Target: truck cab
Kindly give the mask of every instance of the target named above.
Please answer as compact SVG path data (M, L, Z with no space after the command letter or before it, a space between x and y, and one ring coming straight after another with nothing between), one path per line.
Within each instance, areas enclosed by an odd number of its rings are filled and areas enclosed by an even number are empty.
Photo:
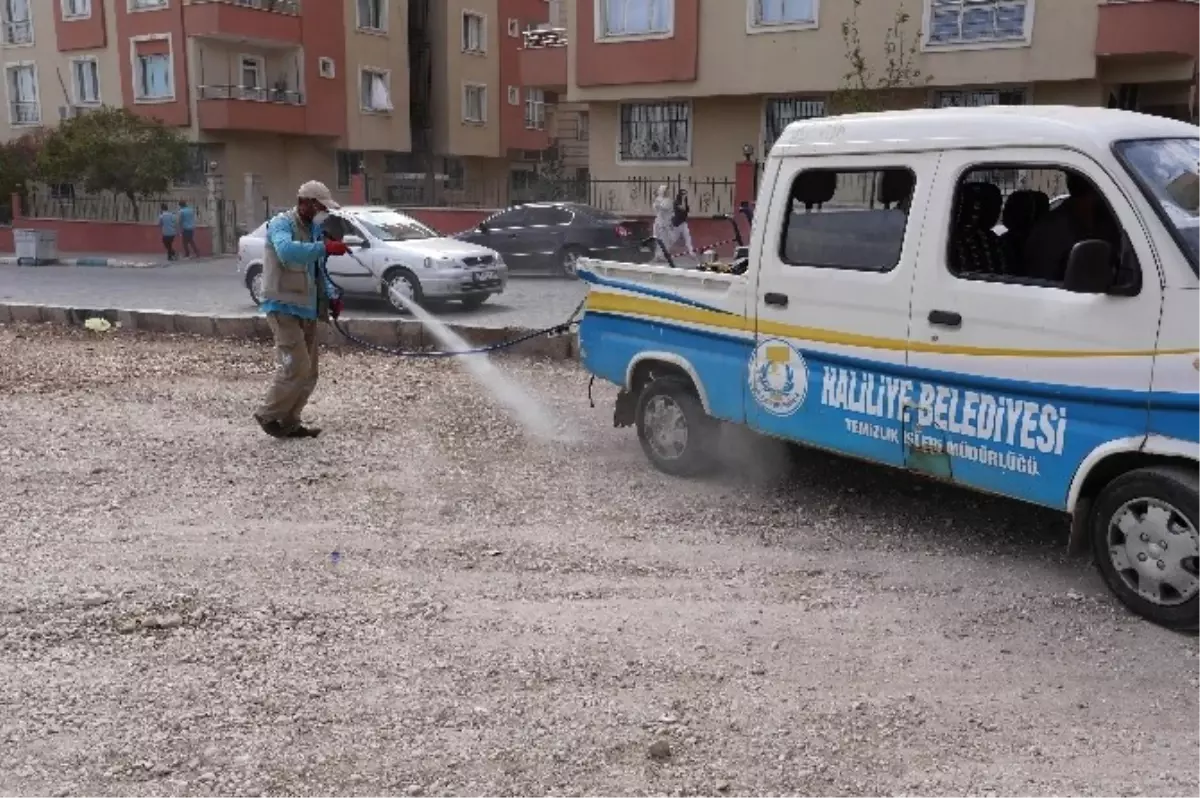
M760 185L744 274L693 272L653 266L584 261L578 272L590 285L580 336L581 361L593 374L620 386L615 421L634 427L653 465L673 475L695 474L712 466L720 424L744 424L763 434L1060 510L1071 518L1071 546L1090 545L1106 584L1134 611L1166 626L1196 628L1198 612L1198 447L1200 363L1197 258L1200 127L1118 110L1048 106L922 110L843 116L793 123L773 147Z

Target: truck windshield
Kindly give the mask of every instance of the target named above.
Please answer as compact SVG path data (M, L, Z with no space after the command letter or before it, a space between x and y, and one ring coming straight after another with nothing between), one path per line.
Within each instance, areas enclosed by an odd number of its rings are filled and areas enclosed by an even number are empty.
M1200 159L1200 139L1188 138L1142 139L1117 142L1116 149L1117 154L1169 228L1195 271L1200 257L1200 181L1197 164Z

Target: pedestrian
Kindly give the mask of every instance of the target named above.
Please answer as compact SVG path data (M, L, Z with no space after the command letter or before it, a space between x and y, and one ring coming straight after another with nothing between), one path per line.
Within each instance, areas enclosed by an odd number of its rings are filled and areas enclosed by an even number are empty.
M653 226L653 236L661 242L661 247L655 247L653 261L658 262L665 260L664 251L669 252L674 244L675 236L675 229L672 223L675 211L667 185L660 185L656 190L652 206L655 218Z
M180 230L182 235L183 253L184 257L200 257L194 241L195 227L195 210L184 200L180 200L178 213Z
M262 404L253 416L265 432L275 438L316 438L321 429L302 425L301 414L316 385L318 377L317 322L338 318L342 310L341 295L328 276L326 261L329 256L345 255L350 250L340 241L324 238L322 224L330 211L339 207L324 183L309 181L300 186L295 207L275 216L268 223L264 254L262 307L273 335L278 365L271 385Z
M162 238L162 242L166 251L168 261L172 261L176 259L176 254L174 250L174 240L176 235L177 221L175 214L170 211L167 204L163 202L160 209L159 224Z
M672 226L675 240L682 239L689 257L695 258L695 252L688 222L690 207L688 200L688 193L686 189L680 188L675 197L673 208Z

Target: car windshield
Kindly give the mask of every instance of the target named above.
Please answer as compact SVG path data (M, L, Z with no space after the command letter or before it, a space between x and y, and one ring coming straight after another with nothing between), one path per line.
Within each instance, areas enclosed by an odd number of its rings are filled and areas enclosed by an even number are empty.
M1200 259L1200 180L1197 163L1200 158L1200 139L1187 138L1133 140L1118 142L1116 149L1126 167L1138 181L1144 192L1171 230L1195 270Z
M438 233L411 217L392 211L363 211L354 215L353 219L367 229L370 234L383 241L401 241L434 238L438 237Z

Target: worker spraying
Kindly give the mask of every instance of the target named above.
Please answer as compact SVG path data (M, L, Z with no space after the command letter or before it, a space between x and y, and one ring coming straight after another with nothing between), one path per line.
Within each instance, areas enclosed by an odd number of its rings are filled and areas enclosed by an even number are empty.
M324 238L321 226L329 211L339 207L324 183L309 180L300 187L295 207L274 217L268 224L264 254L262 307L273 335L278 367L266 396L254 417L265 433L276 438L316 438L321 429L302 424L301 414L315 388L318 377L318 321L338 318L342 310L341 293L331 281L325 264L328 257L348 254L348 249L342 242Z

